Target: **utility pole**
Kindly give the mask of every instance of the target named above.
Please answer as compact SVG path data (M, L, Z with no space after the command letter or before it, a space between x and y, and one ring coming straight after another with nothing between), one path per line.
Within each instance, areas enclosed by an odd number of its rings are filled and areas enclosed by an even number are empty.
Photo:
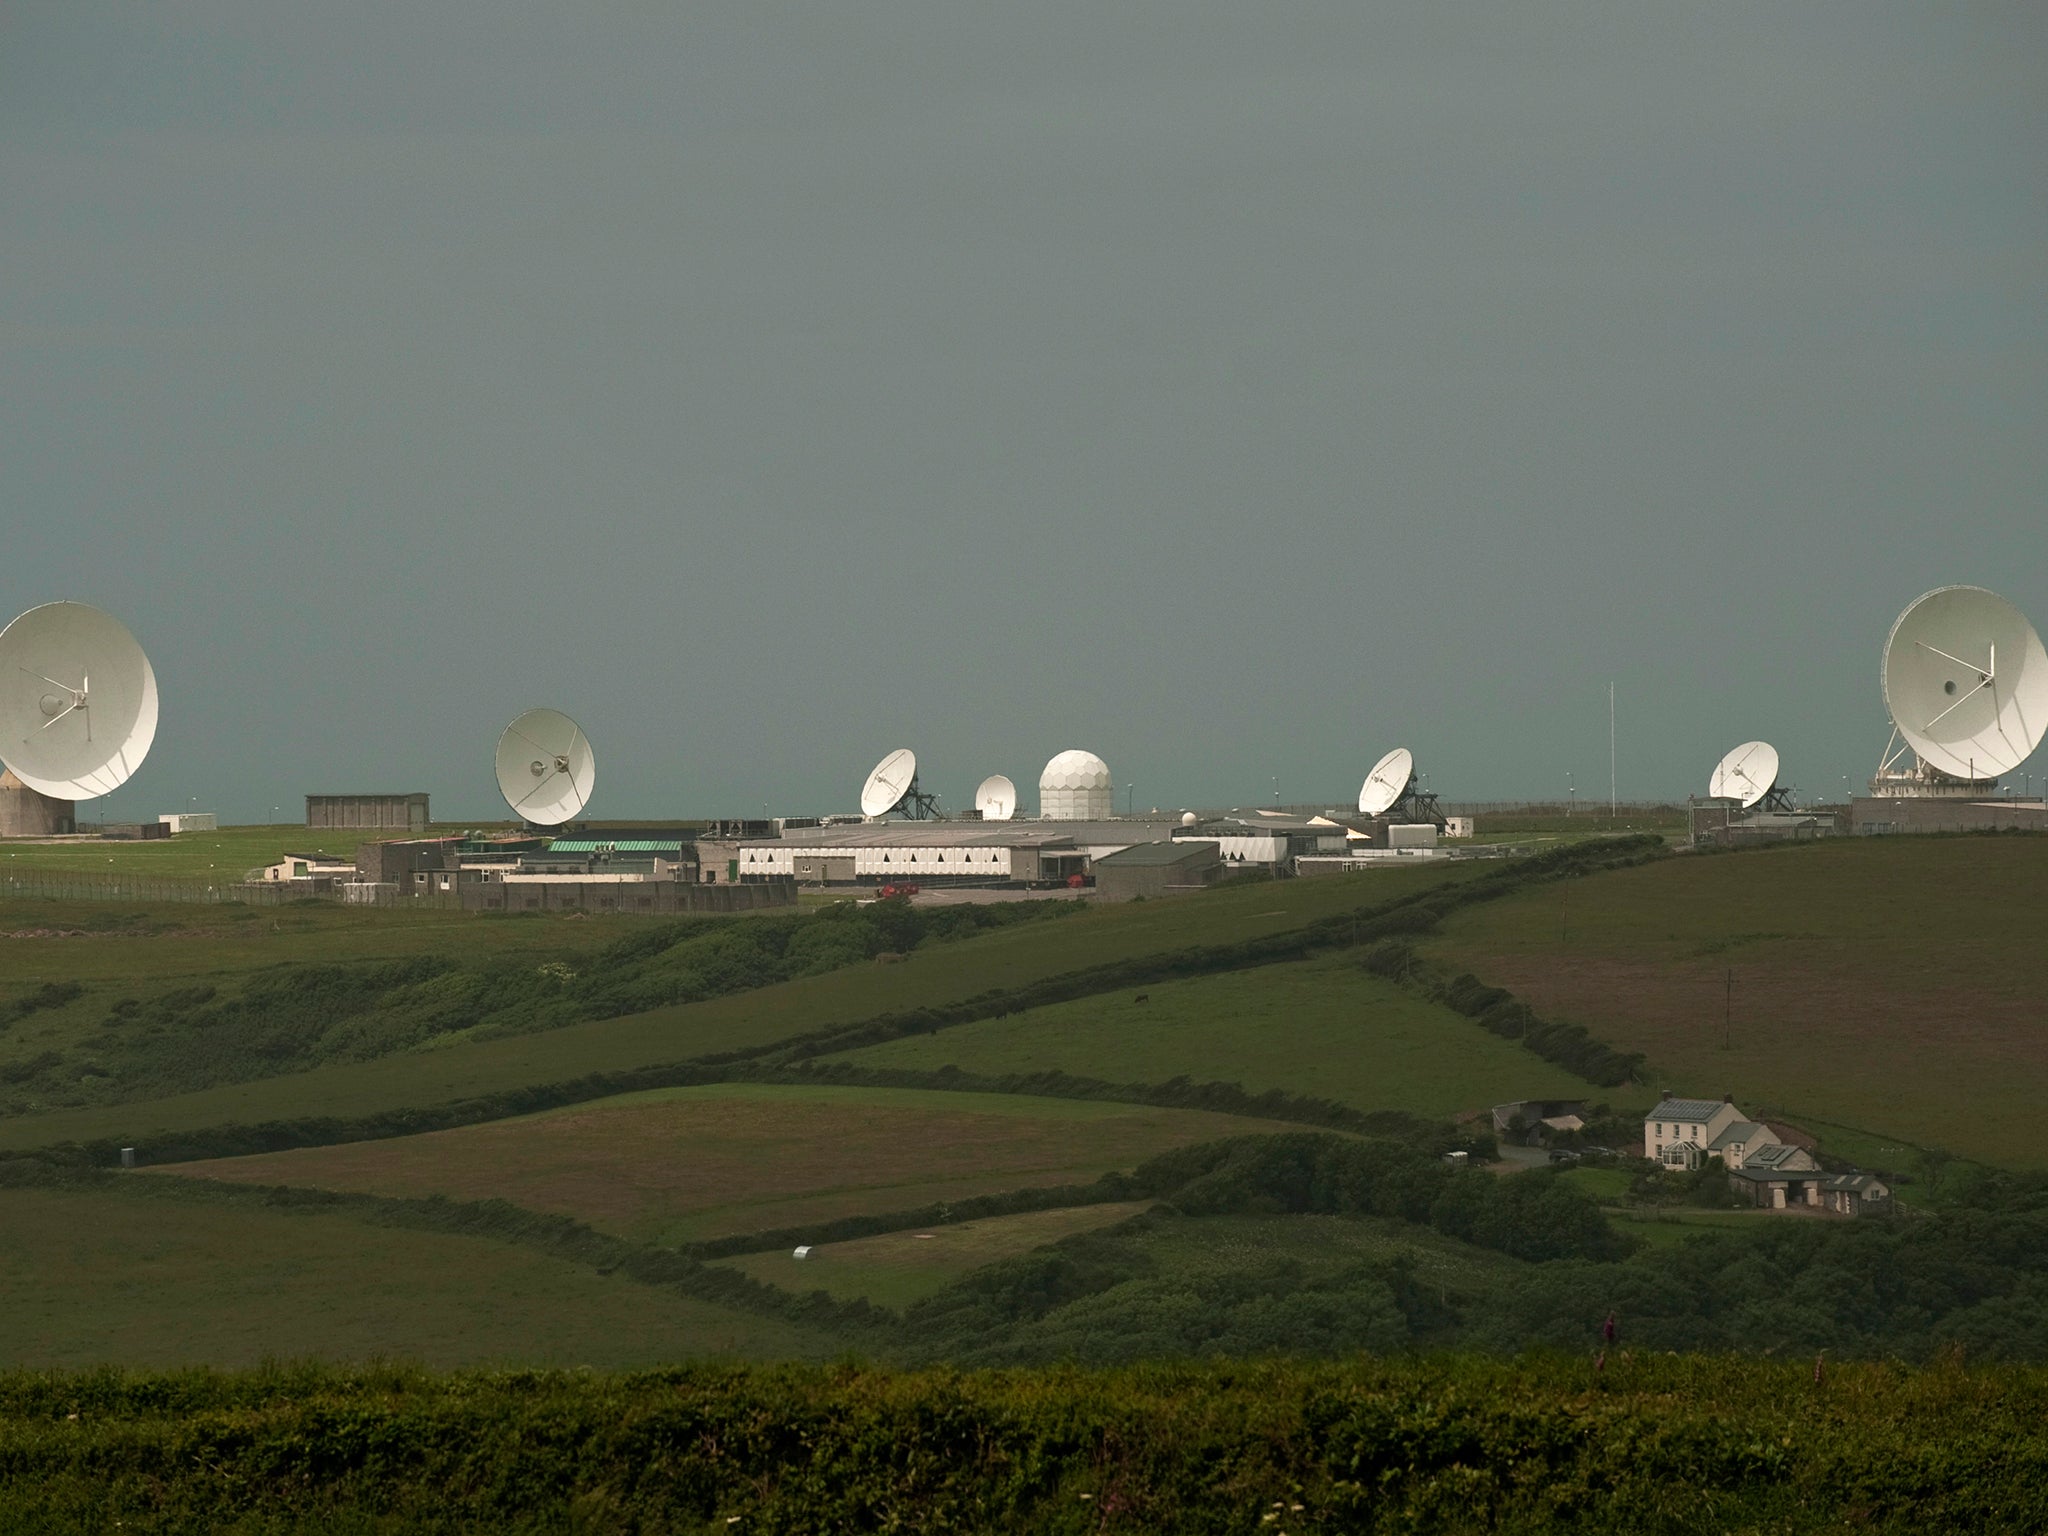
M1609 690L1610 716L1610 820L1614 819L1617 813L1615 733L1615 685L1611 679Z
M1724 1050L1732 1049L1732 966L1726 970L1724 998Z

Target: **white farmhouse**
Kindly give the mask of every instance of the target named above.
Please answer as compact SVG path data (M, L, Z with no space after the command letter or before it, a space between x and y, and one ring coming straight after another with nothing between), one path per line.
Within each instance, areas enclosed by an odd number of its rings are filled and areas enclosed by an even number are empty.
M1716 1154L1716 1144L1731 1127L1743 1126L1736 1140L1748 1134L1753 1122L1747 1122L1728 1096L1722 1100L1678 1099L1667 1089L1658 1103L1646 1114L1644 1124L1644 1157L1673 1169L1697 1169L1710 1155L1725 1155L1725 1146Z

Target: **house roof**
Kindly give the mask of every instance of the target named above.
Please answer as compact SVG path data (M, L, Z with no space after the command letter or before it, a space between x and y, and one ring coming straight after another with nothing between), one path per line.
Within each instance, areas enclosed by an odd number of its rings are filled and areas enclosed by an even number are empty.
M1815 1169L1781 1169L1770 1163L1757 1164L1745 1158L1743 1167L1730 1171L1730 1177L1745 1179L1757 1182L1786 1182L1821 1178Z
M1646 1121L1706 1122L1710 1120L1726 1106L1726 1100L1684 1099L1673 1098L1657 1102L1644 1116Z
M1778 1170L1782 1165L1807 1157L1803 1149L1780 1143L1772 1143L1749 1150L1744 1157L1745 1168L1752 1166Z
M1093 860L1097 867L1172 866L1189 862L1216 862L1216 847L1206 841L1192 844L1183 841L1139 843Z
M1758 1132L1765 1129L1760 1123L1740 1120L1731 1123L1715 1136L1710 1145L1710 1150L1719 1150L1733 1142L1747 1142L1755 1138Z
M1825 1190L1861 1192L1874 1187L1883 1190L1889 1189L1876 1175L1864 1173L1834 1175L1827 1179L1822 1186Z

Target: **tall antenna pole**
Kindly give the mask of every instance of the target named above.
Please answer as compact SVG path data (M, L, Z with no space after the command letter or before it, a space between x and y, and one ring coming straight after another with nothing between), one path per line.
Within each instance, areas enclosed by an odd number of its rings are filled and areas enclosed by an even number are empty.
M1610 716L1610 820L1614 819L1617 814L1615 736L1615 685L1611 679L1609 688Z

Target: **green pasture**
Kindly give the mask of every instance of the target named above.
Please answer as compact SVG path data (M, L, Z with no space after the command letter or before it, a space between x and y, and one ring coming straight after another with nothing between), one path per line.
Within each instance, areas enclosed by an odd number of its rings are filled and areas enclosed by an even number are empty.
M1438 866L1332 879L1242 885L1172 900L1095 907L1045 924L1028 923L917 951L901 964L859 966L702 1002L573 1025L517 1038L453 1043L440 1048L140 1101L15 1115L0 1121L0 1149L114 1137L140 1142L156 1131L317 1115L348 1116L436 1104L484 1093L769 1044L821 1028L952 1002L1097 964L1277 933L1444 880L1469 878L1473 867ZM465 914L435 914L448 920L439 943L533 942L526 934L575 932L606 941L624 931L621 918L540 924ZM38 939L0 942L0 982L18 996L32 989L28 976L69 974L71 947L128 940ZM69 1006L63 1021L78 1029L102 1016L109 999L133 987L144 954L128 959L85 959L88 996ZM207 930L193 941L198 952L234 956L248 953ZM316 923L331 921L329 909L286 909L307 912ZM365 933L388 933L400 944L404 930L373 927ZM374 914L418 923L426 914ZM1 1034L0 1050L21 1049Z
M435 1366L644 1367L697 1357L814 1358L832 1353L833 1342L797 1326L690 1299L493 1240L394 1229L347 1215L182 1199L136 1177L110 1190L0 1189L0 1367L21 1368L248 1366L269 1360L412 1361Z
M1331 957L1151 985L1142 1004L1127 990L889 1041L842 1057L859 1065L934 1070L947 1066L989 1075L1056 1070L1120 1082L1161 1082L1177 1077L1239 1083L1253 1093L1274 1089L1335 1100L1362 1110L1399 1109L1433 1119L1522 1098L1609 1096L1515 1043L1496 1038L1465 1017L1367 973L1346 956Z
M1424 949L1441 962L1513 991L1543 1015L1580 1023L1617 1050L1644 1052L1661 1085L1694 1096L1732 1092L1745 1106L1862 1129L1868 1143L1930 1147L2011 1167L2048 1168L2039 1107L2048 1097L2048 951L2040 936L2048 910L2048 840L2021 836L1846 839L1733 854L1694 854L1546 885L1455 913Z
M642 1242L681 1242L903 1210L1024 1188L1089 1184L1111 1170L1126 1170L1174 1146L1299 1127L1208 1112L1062 1099L907 1090L734 1084L630 1094L544 1113L426 1134L172 1165L174 1175L392 1196L444 1196L466 1200L501 1199L535 1210L574 1217L602 1230Z
M1025 1213L968 1221L815 1246L805 1259L797 1260L789 1247L720 1262L765 1283L801 1293L820 1288L840 1301L864 1298L874 1304L898 1309L935 1293L962 1275L997 1260L1014 1257L1066 1237L1113 1224L1147 1208L1147 1202L1124 1202Z

